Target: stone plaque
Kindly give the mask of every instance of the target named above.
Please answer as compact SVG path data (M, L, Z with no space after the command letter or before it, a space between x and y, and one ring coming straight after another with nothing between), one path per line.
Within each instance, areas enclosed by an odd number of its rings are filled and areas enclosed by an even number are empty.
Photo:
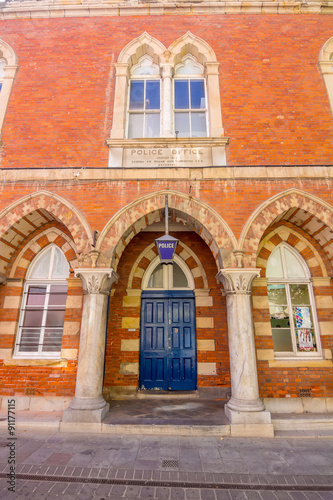
M208 138L191 138L188 144L178 140L167 138L162 139L113 140L109 139L106 141L110 149L109 164L109 168L149 168L172 167L202 167L221 166L226 164L225 151L225 146L228 140L225 138L214 139Z
M212 159L211 148L203 147L180 147L178 148L133 148L124 150L123 166L128 167L185 167L210 166L212 163Z

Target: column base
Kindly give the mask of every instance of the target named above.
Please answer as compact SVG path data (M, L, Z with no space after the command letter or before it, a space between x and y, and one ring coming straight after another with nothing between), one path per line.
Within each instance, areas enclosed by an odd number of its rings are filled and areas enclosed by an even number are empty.
M224 409L225 414L230 421L230 431L232 437L265 437L270 438L274 437L274 429L271 420L271 414L267 411L236 411L229 408L227 404Z
M85 423L101 423L103 419L109 411L109 405L102 397L96 398L78 398L74 397L73 401L67 409L63 413L62 422Z

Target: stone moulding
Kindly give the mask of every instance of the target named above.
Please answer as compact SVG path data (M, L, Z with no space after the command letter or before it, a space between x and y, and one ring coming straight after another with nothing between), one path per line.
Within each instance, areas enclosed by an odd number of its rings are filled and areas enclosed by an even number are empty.
M112 0L97 3L93 0L67 0L66 4L61 0L44 0L36 1L15 0L8 2L0 2L0 20L36 18L75 17L93 17L102 16L107 17L140 15L144 16L155 15L169 15L171 12L176 15L205 15L230 14L333 14L333 5L329 2L312 0L312 2L278 1L223 1L211 2L207 1L197 2L186 1L170 2L166 1L142 2L135 0L130 3L124 2L112 2Z

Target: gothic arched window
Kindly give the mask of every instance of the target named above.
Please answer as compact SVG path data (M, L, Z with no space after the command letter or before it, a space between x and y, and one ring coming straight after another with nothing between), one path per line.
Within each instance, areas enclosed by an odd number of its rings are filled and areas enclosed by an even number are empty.
M306 264L299 254L286 244L280 244L272 253L268 260L266 271L270 317L274 349L276 356L311 356L320 354L320 346L312 286L309 271Z
M51 245L37 255L30 266L25 283L14 356L18 357L33 358L54 358L60 356L62 341L65 310L68 286L67 279L69 275L69 265L62 251L55 245Z

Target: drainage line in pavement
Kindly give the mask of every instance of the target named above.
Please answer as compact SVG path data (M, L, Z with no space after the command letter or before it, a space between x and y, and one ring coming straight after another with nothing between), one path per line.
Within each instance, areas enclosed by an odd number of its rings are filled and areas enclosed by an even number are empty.
M249 490L298 491L332 491L332 485L304 485L276 484L228 483L205 483L177 481L138 480L122 479L100 478L73 477L65 476L52 476L33 474L25 474L19 473L14 476L18 479L38 481L63 482L76 483L85 483L130 486L139 486L168 487L208 489L231 490ZM0 478L7 478L10 476L5 473L0 473Z

